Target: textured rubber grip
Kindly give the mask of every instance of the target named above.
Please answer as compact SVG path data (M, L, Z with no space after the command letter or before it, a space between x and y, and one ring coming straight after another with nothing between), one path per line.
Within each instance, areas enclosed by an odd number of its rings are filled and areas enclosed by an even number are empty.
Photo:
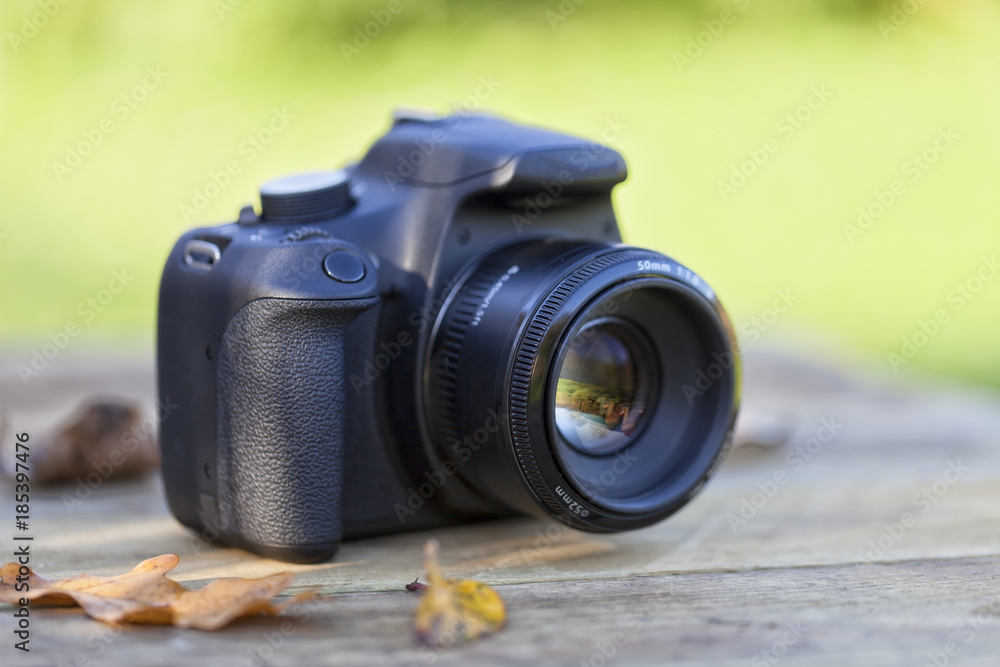
M339 300L292 300L268 298L252 301L239 310L228 324L220 348L218 378L217 500L220 526L238 543L258 551L283 550L333 554L342 536L343 515L345 407L344 336L346 328L363 311L377 304L378 298Z

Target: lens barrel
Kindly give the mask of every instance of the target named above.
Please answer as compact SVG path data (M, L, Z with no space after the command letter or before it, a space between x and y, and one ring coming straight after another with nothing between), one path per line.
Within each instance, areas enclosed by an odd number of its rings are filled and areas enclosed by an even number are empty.
M654 524L678 510L698 492L722 460L730 440L739 401L739 358L732 327L713 291L694 273L664 255L643 249L558 239L534 240L504 247L485 257L458 281L435 324L425 364L425 407L430 439L437 465L451 466L484 495L522 512L553 517L573 527L594 532L622 531Z

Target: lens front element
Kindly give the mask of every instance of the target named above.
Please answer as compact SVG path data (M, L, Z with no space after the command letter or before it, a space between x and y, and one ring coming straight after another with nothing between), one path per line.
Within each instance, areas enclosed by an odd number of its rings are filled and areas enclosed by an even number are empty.
M565 441L582 453L593 455L613 454L626 446L638 432L644 415L649 406L650 383L655 360L650 358L650 345L641 339L641 334L623 320L604 318L589 322L571 341L558 373L555 407L555 420L558 431Z

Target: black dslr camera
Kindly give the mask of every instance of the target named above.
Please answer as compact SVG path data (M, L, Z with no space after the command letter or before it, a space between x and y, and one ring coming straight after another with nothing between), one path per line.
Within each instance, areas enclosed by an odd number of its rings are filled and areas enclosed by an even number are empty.
M163 472L170 509L179 520L205 537L285 561L312 562L330 558L341 540L520 513L548 517L585 531L612 532L649 526L677 511L700 490L727 450L739 400L739 358L732 328L713 290L690 270L658 252L622 245L611 198L612 188L626 178L626 164L616 151L584 140L481 115L400 115L359 163L342 170L285 177L261 186L259 213L248 205L233 223L191 230L179 240L167 260L160 289L158 319L158 379L160 395L180 407L161 418Z

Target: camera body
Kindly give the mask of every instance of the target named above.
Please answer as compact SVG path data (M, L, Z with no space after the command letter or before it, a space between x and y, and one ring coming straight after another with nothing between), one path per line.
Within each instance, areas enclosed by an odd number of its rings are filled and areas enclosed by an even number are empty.
M616 151L584 140L483 115L430 116L398 113L390 130L374 144L360 162L341 171L288 177L262 186L260 214L246 206L236 222L188 231L176 244L166 262L159 295L157 359L159 394L180 407L160 420L163 475L172 514L204 537L286 561L313 562L331 557L341 540L526 512L555 518L580 529L608 531L646 525L685 504L714 470L726 448L738 402L736 349L731 328L711 289L698 276L658 253L622 247L610 190L626 178L626 163ZM525 443L536 419L526 406L543 392L527 389L546 359L533 359L520 381L516 373L541 325L554 305L535 302L600 277L604 286L642 278L672 281L719 331L714 348L732 356L732 372L694 400L710 400L714 422L703 430L712 443L684 490L633 525L614 523L624 508L597 510L586 489L536 461ZM556 286L542 295L527 296L549 282ZM548 474L556 483L538 486Z

